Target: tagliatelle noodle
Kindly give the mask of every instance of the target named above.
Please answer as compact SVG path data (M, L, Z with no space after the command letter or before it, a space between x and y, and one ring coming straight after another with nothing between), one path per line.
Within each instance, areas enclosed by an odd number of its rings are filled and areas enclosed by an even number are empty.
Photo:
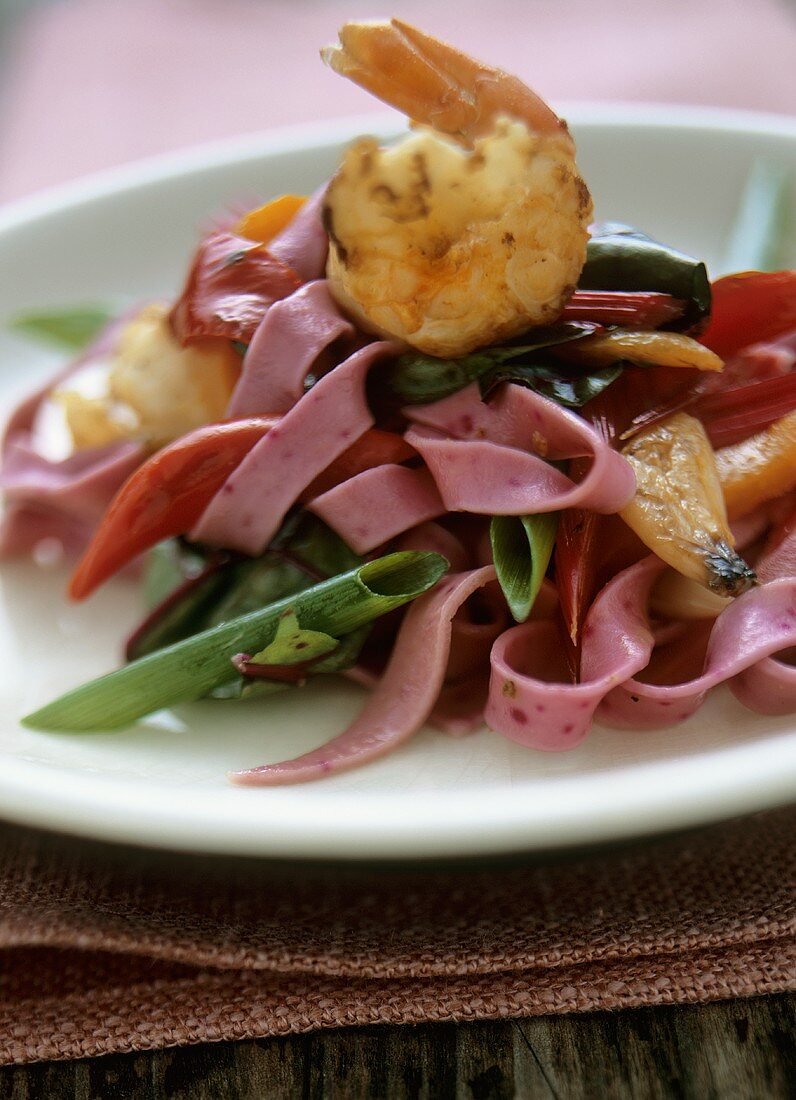
M47 505L80 519L96 522L104 512L112 495L140 463L146 453L138 443L124 442L78 451L60 461L52 461L42 456L24 436L9 439L0 476L0 486L9 502L28 503L41 506Z
M425 469L412 469L394 464L386 464L369 469L331 489L311 502L308 508L335 530L356 553L364 554L423 522L436 518L447 511L431 474Z
M784 654L780 657L767 657L739 673L730 683L731 690L742 704L759 713L774 715L791 713L796 710L796 667L792 661L785 661ZM796 578L796 529L788 533L774 548L764 552L756 566L759 579L764 584L774 580Z
M77 452L64 459L50 459L38 450L35 439L35 424L42 406L56 387L91 364L103 361L113 351L119 332L135 312L131 309L107 326L86 351L14 409L6 425L1 447L0 489L5 493L6 505L0 524L0 558L30 551L44 538L58 539L72 555L82 551L99 519L121 485L146 456L144 448L134 443L121 442Z
M764 553L756 565L756 570L759 580L763 583L780 578L796 576L796 523L794 528L773 548Z
M566 670L561 653L561 634L552 620L525 623L510 629L498 638L492 650L489 698L485 717L488 725L509 738L536 749L557 751L573 747L585 738L597 708L609 692L647 666L655 641L645 612L649 592L663 565L653 558L640 564L622 572L600 592L584 624L583 672L579 684L563 681Z
M672 725L691 716L711 689L726 681L743 704L762 713L779 713L796 708L796 670L770 659L771 655L796 645L796 578L773 581L740 596L717 617L709 636L703 672L691 680L674 684L649 683L637 677L649 664L655 642L646 610L650 588L663 566L652 556L624 571L608 583L596 599L585 622L580 683L571 685L550 674L550 657L555 645L555 627L549 623L532 623L512 628L499 638L492 650L492 677L485 721L495 730L534 748L556 751L576 745L587 734L593 718L619 728L650 729ZM766 698L766 691L775 690L775 698Z
M649 684L636 679L622 685L604 700L597 717L619 728L659 728L686 719L698 709L709 690L724 682L753 710L771 714L765 694L755 688L755 667L762 661L796 644L796 577L769 582L738 597L716 619L709 638L704 670L697 678L680 684L668 685ZM786 674L781 685L783 692L791 691L791 710L796 704L796 692L787 686L787 681L794 679ZM735 678L742 674L743 681L736 686ZM770 682L773 669L769 668L767 677Z
M305 281L320 279L325 272L329 241L321 219L322 207L327 185L323 184L307 201L284 229L268 243L267 248L272 255L290 267Z
M464 681L451 684L443 684L435 706L428 719L428 725L451 737L462 737L474 732L483 726L489 686L489 672L481 672Z
M375 362L395 352L395 345L385 340L367 345L325 376L293 406L280 423L256 444L214 497L191 533L192 539L254 555L262 552L278 530L287 512L304 488L373 424L373 417L366 400L364 388L368 372Z
M403 533L396 541L395 549L399 551L404 550L424 550L440 553L448 561L452 572L461 572L471 567L471 555L460 539L445 527L433 521L423 523Z
M77 557L85 548L95 528L95 524L56 510L51 503L44 506L32 504L16 504L6 503L0 522L0 559L28 554L36 555L36 548L42 544L46 545L45 540L53 540L57 557L61 552L70 557Z
M346 731L326 744L293 760L263 765L231 776L235 782L247 785L277 785L317 779L355 767L389 753L417 732L432 712L444 680L451 644L451 621L460 607L475 592L496 578L493 566L444 577L437 587L411 604L402 623L388 666L359 715Z
M636 481L629 463L608 445L587 422L525 387L505 383L491 401L483 402L475 384L448 399L429 405L405 410L415 423L405 434L406 440L421 454L432 473L447 509L491 515L540 513L581 506L608 514L620 510L633 496ZM591 458L591 467L578 485L549 462L583 456Z
M268 310L256 331L244 355L241 374L227 408L227 417L231 419L266 413L281 414L290 410L303 394L305 381L319 355L338 337L353 334L354 328L342 315L331 297L325 280L318 280L304 285L287 298L274 303Z
M734 696L747 708L761 714L772 715L792 714L796 708L796 667L774 657L766 657L742 671L730 681L729 686Z

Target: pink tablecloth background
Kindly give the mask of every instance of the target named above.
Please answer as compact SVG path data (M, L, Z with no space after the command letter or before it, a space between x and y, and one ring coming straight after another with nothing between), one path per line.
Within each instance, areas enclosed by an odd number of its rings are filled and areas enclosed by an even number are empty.
M348 18L384 18L396 13L521 76L555 104L563 100L584 99L710 104L796 114L796 10L789 0L520 0L452 4L436 0L159 0L55 0L23 17L12 36L0 112L0 200L152 153L281 124L380 109L367 95L324 69L316 56L319 46L334 39L338 25Z

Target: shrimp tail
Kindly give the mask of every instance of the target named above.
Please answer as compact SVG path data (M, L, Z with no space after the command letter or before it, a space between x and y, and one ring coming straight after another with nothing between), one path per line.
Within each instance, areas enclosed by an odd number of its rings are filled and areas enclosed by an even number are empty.
M387 22L346 23L339 32L340 44L326 47L321 52L322 60L337 73L350 79L383 101L401 111L416 123L427 125L468 145L492 130L496 118L502 115L525 122L532 131L541 134L559 133L574 150L566 125L544 102L519 79L500 70L484 65L442 41L398 19Z

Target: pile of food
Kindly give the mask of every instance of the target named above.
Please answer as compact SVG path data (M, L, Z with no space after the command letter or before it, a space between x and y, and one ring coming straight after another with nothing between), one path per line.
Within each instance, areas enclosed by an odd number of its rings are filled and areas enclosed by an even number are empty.
M319 778L387 754L427 722L452 735L483 726L532 748L561 751L579 744L594 721L634 729L667 726L690 717L713 687L725 682L744 706L766 713L796 711L796 671L787 653L796 637L796 272L747 272L710 283L703 264L626 226L592 224L592 203L566 125L524 84L397 20L383 24L347 24L324 61L409 116L413 130L387 149L365 137L348 149L334 177L309 198L284 194L202 239L176 301L141 306L108 323L80 357L14 412L6 434L0 483L6 494L2 552L28 554L52 540L81 556L69 585L72 599L84 599L110 577L141 562L149 615L127 643L127 665L66 695L24 720L34 728L74 731L117 728L164 707L204 697L232 700L299 688L311 677L341 673L373 689L358 719L331 742L296 759L235 774L238 783L273 784Z

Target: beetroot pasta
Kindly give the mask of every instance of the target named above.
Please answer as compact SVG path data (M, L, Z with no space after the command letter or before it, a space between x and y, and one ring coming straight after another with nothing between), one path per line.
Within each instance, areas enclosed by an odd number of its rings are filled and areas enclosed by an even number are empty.
M333 740L293 760L257 765L231 776L236 783L261 786L312 780L368 763L397 748L427 723L454 737L483 726L534 750L562 751L580 744L594 722L630 729L658 728L686 720L714 688L726 683L740 705L768 714L796 711L796 444L796 273L750 271L710 281L704 263L625 225L597 222L567 126L524 84L395 19L388 23L348 23L322 58L334 69L408 115L413 129L388 147L364 137L347 150L335 174L310 196L284 195L214 229L201 240L175 300L140 304L108 324L69 366L16 410L5 432L0 480L5 496L0 549L6 555L30 553L43 538L57 538L77 558L69 594L80 601L123 569L143 569L149 613L128 642L126 665L59 698L24 720L32 728L69 731L119 728L161 708L193 699L260 698L264 725L271 693L298 690L311 678L342 674L370 689L361 714Z

